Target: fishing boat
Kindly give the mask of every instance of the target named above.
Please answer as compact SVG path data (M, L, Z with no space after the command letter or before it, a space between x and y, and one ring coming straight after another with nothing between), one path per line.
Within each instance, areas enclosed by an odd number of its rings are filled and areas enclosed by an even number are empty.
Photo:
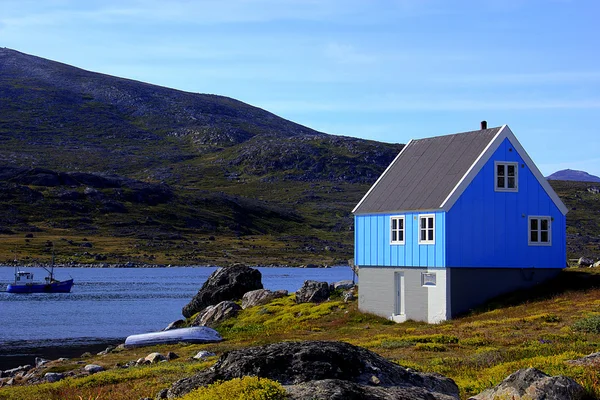
M15 282L7 285L7 292L12 293L69 293L73 285L73 279L61 281L54 279L54 257L53 255L51 267L49 268L43 267L48 273L48 275L43 282L39 283L34 282L34 278L33 273L20 270L15 265Z

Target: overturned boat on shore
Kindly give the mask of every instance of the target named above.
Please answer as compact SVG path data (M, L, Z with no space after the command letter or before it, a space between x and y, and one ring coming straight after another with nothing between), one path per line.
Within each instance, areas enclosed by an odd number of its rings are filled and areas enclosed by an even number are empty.
M173 344L181 342L190 343L206 343L219 342L224 340L218 332L211 328L203 326L197 326L195 327L183 328L164 331L145 333L128 336L125 341L125 347L138 347L163 344Z

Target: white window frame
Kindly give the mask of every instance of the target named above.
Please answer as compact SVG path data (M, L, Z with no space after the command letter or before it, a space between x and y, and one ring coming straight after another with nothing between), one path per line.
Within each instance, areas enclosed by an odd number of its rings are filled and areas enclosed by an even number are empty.
M518 192L518 188L519 186L518 182L519 170L519 162L510 162L496 161L494 165L494 185L495 191L500 192ZM513 188L508 187L508 175L507 177L508 170L508 166L514 166L515 176L514 174L515 183L515 187ZM499 176L498 171L498 166L504 166L504 186L499 188L498 184L498 180Z
M528 237L528 246L552 246L552 216L529 216L528 219L527 231ZM542 230L542 220L548 220L548 230L547 228L548 239L545 243L541 241L541 233L546 230ZM532 220L538 220L536 232L538 240L536 241L532 241L531 234L532 234L531 223Z
M405 216L391 216L390 219L390 244L393 245L403 245L405 244L406 234L406 227ZM402 231L402 240L393 240L393 234L395 230L397 234ZM398 226L398 222L396 225L396 229L394 229L393 224L394 219L396 221L402 221L402 226L401 230ZM396 238L398 237L397 235Z
M426 287L435 287L437 282L436 272L422 272L421 275L421 286Z
M435 214L420 214L418 220L419 225L418 226L418 243L424 245L435 244L435 224L436 226L435 219ZM429 222L429 218L432 218L432 225L428 227L428 223L426 221L426 227L422 229L422 223L420 222L424 219ZM434 239L427 239L429 230L433 232L432 237ZM426 233L425 235L426 239L422 241L422 232L424 229Z

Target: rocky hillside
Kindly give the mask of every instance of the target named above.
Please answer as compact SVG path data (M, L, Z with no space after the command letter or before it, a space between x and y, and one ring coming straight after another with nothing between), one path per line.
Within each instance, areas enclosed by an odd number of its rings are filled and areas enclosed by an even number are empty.
M0 231L7 236L0 246L0 261L14 258L13 252L30 255L36 259L47 257L46 241L65 243L93 242L93 251L82 252L72 246L63 246L57 252L70 260L85 261L103 260L178 263L247 261L289 263L344 261L351 256L352 220L349 210L403 146L398 144L386 144L318 132L237 100L220 96L185 92L83 70L2 47L0 51L0 173ZM250 237L260 244L243 243Z
M397 152L400 146L324 134L284 119L266 111L227 97L185 92L87 71L4 48L0 50L0 163L22 166L36 166L64 171L79 171L147 176L180 184L188 183L180 175L167 173L161 169L177 170L185 163L186 170L219 167L222 173L262 176L274 174L296 179L318 179L369 182Z

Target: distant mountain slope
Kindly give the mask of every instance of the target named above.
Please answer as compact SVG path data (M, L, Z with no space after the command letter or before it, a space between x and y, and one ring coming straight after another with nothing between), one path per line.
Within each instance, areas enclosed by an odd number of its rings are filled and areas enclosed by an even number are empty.
M386 164L402 146L328 135L289 121L256 107L222 96L190 93L88 71L0 47L0 161L23 166L36 166L61 170L77 170L126 174L145 172L162 166L172 168L174 163L186 162L197 167L220 166L234 173L278 175L278 166L287 169L316 164L309 174L285 173L283 177L309 179L327 179L371 181L381 167L372 163ZM324 157L334 156L340 169L322 163ZM208 154L219 153L228 148L226 155L203 157ZM269 151L275 143L279 148L277 152Z
M584 171L565 169L566 170L561 170L554 173L547 177L548 180L559 180L570 181L593 182L600 182L600 177L593 175L589 174Z

